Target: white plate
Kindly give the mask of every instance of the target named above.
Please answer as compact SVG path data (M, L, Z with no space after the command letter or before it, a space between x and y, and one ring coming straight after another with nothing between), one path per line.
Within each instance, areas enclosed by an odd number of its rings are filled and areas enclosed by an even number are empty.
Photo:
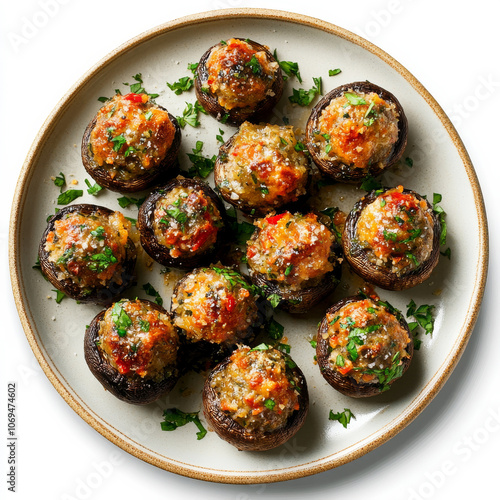
M478 313L486 278L488 243L484 205L475 172L459 137L441 108L413 76L386 53L361 38L331 24L305 16L270 10L236 9L189 16L155 28L123 45L96 65L64 96L37 136L22 171L13 204L10 232L10 264L14 295L23 327L34 353L51 382L70 406L101 434L130 453L161 468L195 478L220 482L247 483L278 481L313 474L349 462L387 441L417 416L441 388L463 353ZM306 316L276 314L292 347L291 354L308 379L311 404L306 424L288 444L264 453L239 452L211 432L199 442L191 425L167 433L160 430L162 409L174 406L188 412L201 410L201 376L193 375L182 379L171 395L145 407L130 406L114 398L93 378L84 361L82 341L85 327L101 308L77 304L68 298L56 305L50 285L32 268L47 215L54 213L58 191L50 178L64 171L68 180L76 179L86 194L76 202L95 203L119 210L116 193L102 192L97 197L87 196L84 183L86 176L79 154L83 130L99 107L98 96L110 96L136 73L142 73L146 90L161 94L157 101L175 115L181 115L186 102L195 102L194 90L177 97L165 85L189 74L186 64L196 62L208 47L231 36L247 37L277 49L280 60L298 61L304 84L291 77L272 120L280 124L285 114L296 127L304 128L310 109L293 107L287 101L293 87L311 88L313 77L322 76L324 93L344 83L368 79L394 93L406 111L410 130L406 155L414 160L413 168L402 165L383 177L384 185L402 184L422 194L442 193L449 228L448 245L452 250L451 261L443 257L429 281L406 292L380 292L381 297L404 311L410 299L435 306L435 327L433 336L422 337L423 343L406 375L388 393L366 400L352 400L335 392L323 379L313 361L314 352L308 343L328 303L356 291L360 281L346 271L342 284L331 298ZM196 140L204 141L204 155L217 153L216 135L221 127L227 139L235 130L201 114L201 127L184 129L180 164L190 166L185 153L194 148ZM145 297L140 285L150 281L161 293L168 308L173 280L165 286L159 265L147 270L141 263L138 287L126 295ZM325 202L349 210L354 200L365 192L336 185L325 190ZM347 428L328 420L329 410L340 411L349 407L356 417ZM328 69L341 68L341 74L329 78ZM124 209L125 215L135 217L136 210Z

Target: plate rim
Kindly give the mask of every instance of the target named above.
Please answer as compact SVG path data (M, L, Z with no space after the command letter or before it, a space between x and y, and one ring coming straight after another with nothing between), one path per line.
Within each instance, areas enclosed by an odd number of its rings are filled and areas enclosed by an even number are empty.
M56 390L71 408L89 425L111 442L132 455L159 468L184 476L213 482L237 484L251 484L275 482L305 477L337 467L359 458L392 438L415 419L437 394L449 377L463 354L477 319L485 289L489 255L488 232L485 205L478 179L470 158L458 133L443 109L421 83L403 66L386 52L367 40L343 28L323 20L305 15L281 10L254 8L230 8L188 15L158 25L128 40L106 55L78 79L59 101L43 123L32 144L20 172L13 198L9 226L9 268L14 300L23 329L31 349L45 374ZM44 142L55 127L59 116L63 114L81 89L86 85L103 69L119 57L136 47L168 32L190 26L235 18L272 19L318 29L347 40L370 52L397 71L425 100L444 127L458 152L468 177L475 203L478 222L479 246L479 257L475 272L476 280L463 325L452 348L437 371L412 402L393 420L377 431L341 451L313 461L280 469L257 471L229 471L186 464L166 457L160 458L157 453L151 450L129 438L125 439L120 431L111 429L102 424L102 419L97 415L65 385L63 376L51 367L50 358L39 343L36 332L29 319L29 305L23 295L22 272L20 266L20 240L19 223L26 201L24 196L25 188L29 183Z

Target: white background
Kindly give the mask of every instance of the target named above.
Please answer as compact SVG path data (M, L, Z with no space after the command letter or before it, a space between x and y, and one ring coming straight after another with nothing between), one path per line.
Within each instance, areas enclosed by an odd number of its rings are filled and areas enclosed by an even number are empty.
M311 2L292 0L285 2L230 0L152 1L26 0L2 3L0 14L1 73L0 84L2 183L0 239L2 305L0 410L0 449L0 497L61 499L146 498L152 500L177 497L213 499L342 498L353 495L358 498L403 500L469 498L493 491L491 498L498 498L498 448L500 444L500 405L498 357L498 323L494 315L498 300L499 265L496 255L499 250L499 224L494 212L499 183L498 129L500 120L500 80L498 22L493 1L361 0L351 3L334 0ZM479 176L489 215L491 260L485 299L472 338L455 372L428 408L409 426L389 442L354 462L312 477L268 485L241 486L206 483L165 472L128 455L95 432L59 396L37 364L21 328L12 297L8 273L8 216L18 175L34 137L53 107L80 76L115 47L155 25L192 13L232 7L260 7L282 9L318 17L359 34L388 52L418 78L447 112L465 143ZM18 469L16 494L7 491L7 381L17 382ZM34 22L39 25L27 31L26 25ZM467 227L455 229L467 234Z

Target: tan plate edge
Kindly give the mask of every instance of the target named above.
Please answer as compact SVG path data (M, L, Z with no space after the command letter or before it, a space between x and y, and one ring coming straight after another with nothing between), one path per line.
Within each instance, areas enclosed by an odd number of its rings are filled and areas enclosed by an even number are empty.
M182 475L202 480L239 484L263 483L280 481L303 477L337 467L362 456L390 439L416 418L436 395L451 374L463 353L476 322L485 288L488 263L488 230L484 202L477 176L468 154L456 130L441 107L417 79L392 57L376 46L355 34L332 24L315 18L289 12L265 9L240 8L219 10L186 16L163 24L133 38L110 53L95 65L65 94L45 121L35 139L23 165L14 194L9 227L9 266L14 298L23 329L37 360L51 383L68 404L79 416L107 439L136 457L160 468ZM118 434L111 431L81 402L68 390L46 360L30 323L23 299L21 273L19 266L18 225L24 206L23 192L32 175L31 166L37 159L44 137L50 134L56 123L59 115L68 107L79 90L85 85L105 66L134 47L166 32L197 24L241 17L274 19L312 27L341 37L365 49L374 54L401 74L428 103L443 124L459 153L467 173L473 191L477 212L480 240L479 259L476 270L476 283L465 322L453 350L444 361L440 369L419 395L396 420L360 442L353 445L356 449L337 458L327 457L306 464L281 470L233 473L229 471L202 469L198 470L189 465L161 459L157 454L136 448Z

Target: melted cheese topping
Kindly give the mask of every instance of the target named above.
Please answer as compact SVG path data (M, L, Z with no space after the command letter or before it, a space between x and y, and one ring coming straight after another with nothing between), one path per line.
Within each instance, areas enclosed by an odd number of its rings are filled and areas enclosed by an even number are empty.
M334 241L334 236L329 229L318 221L316 214L298 215L285 212L278 215L272 215L254 222L259 229L256 236L249 241L247 249L247 255L248 263L253 271L264 275L267 279L295 290L308 286L312 286L327 273L333 270L332 257L332 245Z
M53 230L47 235L45 249L48 253L48 260L53 263L58 273L58 280L70 279L82 288L91 289L104 286L112 280L121 283L121 270L126 257L126 247L131 229L131 225L120 212L114 212L108 217L100 215L86 215L75 212L71 212L61 219L55 221Z
M90 135L89 145L96 166L109 168L109 174L112 178L117 177L126 179L157 166L164 158L174 139L175 129L166 111L149 102L149 96L145 94L129 94L125 95L116 95L98 111L96 123Z
M211 386L216 392L220 400L220 408L236 422L249 431L264 432L273 432L285 426L290 416L299 409L299 393L297 389L300 383L298 379L287 367L287 361L282 353L274 349L252 351L247 347L241 347L232 354L231 361L224 370L219 371L212 379Z
M178 186L168 192L156 202L153 218L153 230L159 244L169 248L170 255L175 258L203 253L215 244L219 230L223 225L220 212L210 197L206 196L203 190L190 187Z
M219 185L219 189L235 200L241 199L251 208L280 206L287 203L296 201L300 195L305 194L308 175L308 162L303 152L294 150L297 143L292 126L264 125L254 125L245 121L234 138L232 146L222 161L223 169L223 179Z
M319 146L319 157L328 160L337 160L349 166L359 169L366 169L371 166L384 161L390 156L392 149L398 138L398 113L395 105L382 99L375 93L363 93L355 94L351 92L347 95L353 95L352 101L361 104L351 104L345 95L334 98L322 112L318 121L318 130L314 131L314 141Z
M361 247L365 249L367 257L374 265L386 268L398 276L406 274L416 269L431 256L434 232L431 209L424 200L419 200L412 194L404 193L402 185L391 189L380 195L370 204L362 210L356 228L356 238Z
M178 346L178 336L170 320L169 316L155 309L148 303L140 300L130 301L125 299L116 303L107 310L100 324L99 337L99 347L110 364L122 374L129 376L136 375L140 377L160 381L172 375L175 371Z
M324 339L328 339L330 352L329 360L331 367L343 376L349 376L357 382L379 384L385 384L399 375L403 359L409 356L405 349L410 341L406 330L401 325L395 316L383 306L370 299L365 299L347 304L335 312L327 314L328 327L327 332L322 334Z
M187 338L194 342L203 340L215 343L225 343L234 344L247 335L249 328L257 321L257 308L255 297L241 275L227 268L214 267L198 269L189 274L186 278L176 289L172 299L172 309L175 325L183 330Z
M266 52L254 50L250 44L242 40L231 38L226 43L217 45L213 48L205 64L208 72L208 78L202 87L208 90L217 97L220 105L228 110L236 108L254 107L258 103L274 93L271 89L279 67L277 62L269 60Z

